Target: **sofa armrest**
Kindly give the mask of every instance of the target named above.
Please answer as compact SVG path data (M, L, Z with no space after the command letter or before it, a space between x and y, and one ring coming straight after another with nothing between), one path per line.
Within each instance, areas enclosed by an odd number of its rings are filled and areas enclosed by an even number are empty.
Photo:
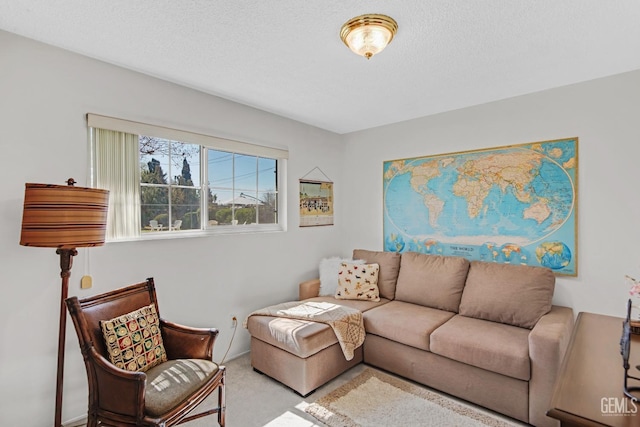
M531 331L529 335L529 350L531 365L531 378L529 382L529 423L538 427L559 426L558 421L546 416L549 407L555 381L568 345L572 333L574 322L573 310L569 307L553 306L551 311L542 317Z
M320 286L320 279L312 279L299 284L299 299L300 301L311 298L319 296Z

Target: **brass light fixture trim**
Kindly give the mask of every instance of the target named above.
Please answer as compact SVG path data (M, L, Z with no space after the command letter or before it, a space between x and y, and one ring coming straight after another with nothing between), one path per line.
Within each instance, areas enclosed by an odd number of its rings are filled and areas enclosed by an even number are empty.
M392 18L386 15L378 14L364 14L351 19L342 26L340 33L340 37L345 44L355 53L369 59L374 55L383 50L392 40L397 32L398 26L396 21Z

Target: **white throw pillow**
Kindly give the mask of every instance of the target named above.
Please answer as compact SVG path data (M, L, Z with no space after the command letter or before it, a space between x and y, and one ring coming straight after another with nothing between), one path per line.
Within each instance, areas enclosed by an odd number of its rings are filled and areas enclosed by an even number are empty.
M353 260L349 258L332 257L328 258L325 258L320 261L319 268L320 287L319 296L334 296L338 285L338 275L342 262L346 262L354 264L364 264L365 260Z

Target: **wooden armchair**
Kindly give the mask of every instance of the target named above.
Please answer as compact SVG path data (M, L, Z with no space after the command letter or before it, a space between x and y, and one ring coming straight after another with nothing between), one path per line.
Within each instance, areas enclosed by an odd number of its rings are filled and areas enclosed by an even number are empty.
M216 413L220 427L225 426L225 368L212 361L214 343L218 333L217 329L190 328L165 321L160 317L153 278L143 282L102 294L80 300L76 297L67 299L66 303L75 326L88 377L89 398L87 427L102 425L117 426L171 426ZM144 372L135 372L117 367L110 361L108 347L104 339L101 321L109 320L154 304L167 360L160 363ZM218 407L188 416L190 412L216 390L218 390Z

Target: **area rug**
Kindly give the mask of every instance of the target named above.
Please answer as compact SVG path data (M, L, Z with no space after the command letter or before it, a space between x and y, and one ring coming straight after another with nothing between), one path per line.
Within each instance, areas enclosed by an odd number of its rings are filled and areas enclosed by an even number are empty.
M331 427L389 427L394 426L413 427L447 427L451 426L466 427L511 427L523 425L501 419L489 412L485 412L472 406L456 402L452 399L392 376L368 368L357 377L309 405L305 411L323 423Z

